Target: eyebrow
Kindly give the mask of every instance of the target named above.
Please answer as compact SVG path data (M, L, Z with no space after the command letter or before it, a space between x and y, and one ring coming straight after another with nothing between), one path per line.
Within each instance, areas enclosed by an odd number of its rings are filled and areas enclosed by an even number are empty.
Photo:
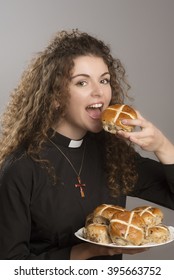
M80 76L86 77L90 77L90 75L81 73L82 74L78 74L71 77L71 79L72 79L76 78ZM108 72L103 73L100 77L102 77L108 74L110 75L110 73Z

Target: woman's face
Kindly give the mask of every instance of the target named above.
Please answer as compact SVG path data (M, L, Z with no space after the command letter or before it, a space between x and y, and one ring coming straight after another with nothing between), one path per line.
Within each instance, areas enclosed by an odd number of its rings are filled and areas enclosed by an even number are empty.
M55 128L58 132L72 139L76 140L81 138L85 135L88 130L95 133L101 131L102 127L101 122L101 113L109 104L111 99L111 95L110 76L108 68L103 59L98 57L92 56L80 56L74 60L74 67L72 71L69 86L70 99L69 102L67 112L64 118L61 119Z

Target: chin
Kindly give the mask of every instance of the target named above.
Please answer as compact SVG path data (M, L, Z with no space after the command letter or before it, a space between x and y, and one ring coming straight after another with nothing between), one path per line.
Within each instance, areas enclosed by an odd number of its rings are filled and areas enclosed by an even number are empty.
M90 132L97 133L101 132L103 129L104 128L100 125L101 126L96 126L92 128L89 129Z

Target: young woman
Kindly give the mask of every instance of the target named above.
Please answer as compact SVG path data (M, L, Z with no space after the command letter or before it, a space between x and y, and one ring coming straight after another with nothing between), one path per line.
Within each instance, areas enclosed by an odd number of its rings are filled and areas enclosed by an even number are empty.
M121 259L121 254L132 254L142 251L125 249L109 248L79 241L74 234L79 228L83 227L87 216L97 206L103 203L125 206L126 194L146 199L170 208L174 210L174 146L155 126L146 120L137 112L138 116L136 120L122 120L127 124L139 126L142 130L129 133L121 131L116 136L102 130L101 113L108 105L116 103L123 103L129 87L125 79L125 71L120 61L112 57L109 47L103 42L88 34L75 30L69 32L64 31L57 33L46 49L37 55L23 74L19 84L12 93L10 102L3 116L1 125L0 158L0 259ZM158 161L143 158L134 151L134 143L146 150L156 153Z

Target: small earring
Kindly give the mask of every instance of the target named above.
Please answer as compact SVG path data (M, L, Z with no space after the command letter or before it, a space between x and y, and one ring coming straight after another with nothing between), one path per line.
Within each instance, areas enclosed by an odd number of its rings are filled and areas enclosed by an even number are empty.
M54 109L58 110L59 108L59 106L58 106Z
M58 110L60 106L59 102L55 100L54 102L55 110L57 111Z

